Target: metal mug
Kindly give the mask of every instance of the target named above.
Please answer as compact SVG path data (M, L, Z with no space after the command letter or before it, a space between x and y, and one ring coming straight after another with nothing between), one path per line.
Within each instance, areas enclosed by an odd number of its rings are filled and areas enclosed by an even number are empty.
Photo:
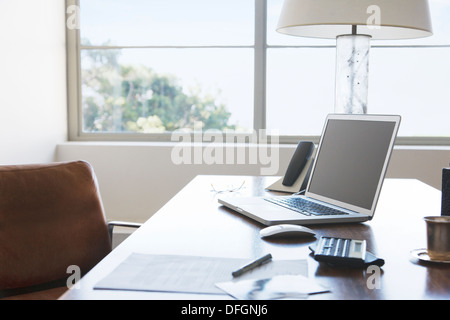
M427 245L428 255L431 260L444 261L450 261L450 216L431 216L429 217L425 217L427 233Z

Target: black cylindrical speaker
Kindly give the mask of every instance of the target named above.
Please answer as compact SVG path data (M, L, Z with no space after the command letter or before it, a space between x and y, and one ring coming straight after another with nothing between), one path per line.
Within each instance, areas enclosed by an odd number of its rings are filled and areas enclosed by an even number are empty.
M450 168L445 168L443 169L442 180L442 202L441 215L444 216L450 216Z

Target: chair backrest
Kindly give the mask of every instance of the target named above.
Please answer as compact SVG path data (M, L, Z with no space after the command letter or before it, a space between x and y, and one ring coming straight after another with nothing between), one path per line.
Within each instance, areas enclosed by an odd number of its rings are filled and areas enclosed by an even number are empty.
M70 162L38 165L0 166L0 290L27 287L69 278L68 266L78 266L83 273L87 272L111 251L111 243L96 178L92 168L86 161Z

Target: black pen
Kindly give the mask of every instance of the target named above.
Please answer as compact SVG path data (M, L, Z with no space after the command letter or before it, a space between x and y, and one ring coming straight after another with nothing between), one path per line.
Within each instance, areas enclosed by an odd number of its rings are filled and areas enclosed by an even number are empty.
M233 272L232 271L232 276L235 277L237 277L243 274L244 273L254 269L268 262L272 259L272 255L270 253L254 261L249 264L244 266Z

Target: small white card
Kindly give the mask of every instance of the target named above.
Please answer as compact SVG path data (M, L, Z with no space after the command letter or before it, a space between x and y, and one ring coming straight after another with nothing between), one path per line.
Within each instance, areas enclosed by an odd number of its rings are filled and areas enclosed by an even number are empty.
M216 286L235 298L241 300L265 300L289 298L306 299L308 295L329 292L329 290L318 284L314 281L300 275L280 275L270 278L255 280L248 280L236 281L217 283Z

